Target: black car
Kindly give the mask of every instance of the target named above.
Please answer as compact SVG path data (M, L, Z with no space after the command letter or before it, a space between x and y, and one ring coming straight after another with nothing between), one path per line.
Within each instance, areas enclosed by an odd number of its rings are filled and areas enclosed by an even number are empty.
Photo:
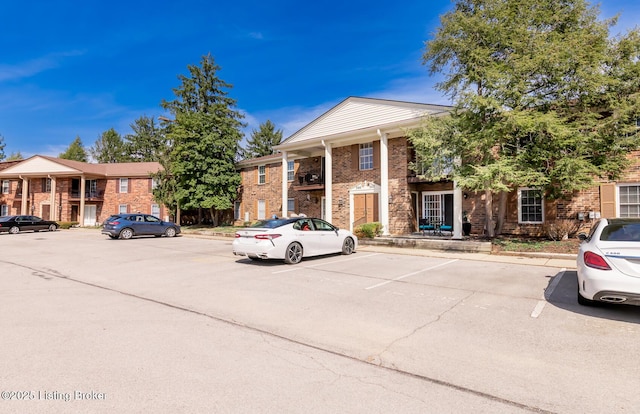
M151 235L158 237L162 236L173 237L181 232L180 226L174 223L163 221L152 215L138 213L134 214L120 214L109 217L103 224L102 234L106 234L113 239L119 238L124 239L129 239L134 236Z
M39 231L44 230L53 231L57 230L59 226L58 223L54 221L44 220L40 217L28 215L18 215L14 216L6 216L0 217L0 232L7 232L11 234L16 234L22 231Z

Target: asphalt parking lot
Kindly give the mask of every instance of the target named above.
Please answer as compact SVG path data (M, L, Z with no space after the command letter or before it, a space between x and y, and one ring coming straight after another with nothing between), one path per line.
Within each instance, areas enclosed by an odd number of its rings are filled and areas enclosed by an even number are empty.
M575 271L557 267L474 260L469 255L437 257L396 254L365 247L351 256L336 255L304 260L293 267L276 262L255 262L231 255L231 241L190 237L111 240L94 230L75 230L0 236L0 328L3 332L0 412L404 412L541 412L574 413L635 412L640 405L639 308L608 306L588 309L577 305Z

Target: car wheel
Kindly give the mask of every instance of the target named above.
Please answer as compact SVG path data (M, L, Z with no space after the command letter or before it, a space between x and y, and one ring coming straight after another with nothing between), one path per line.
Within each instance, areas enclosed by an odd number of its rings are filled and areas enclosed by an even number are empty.
M124 228L120 233L119 237L122 239L131 239L133 236L133 230L128 228Z
M57 226L54 224L50 224L52 225L49 225L48 231L55 231L57 230Z
M349 255L353 253L355 244L354 245L354 240L350 237L346 237L343 243L342 250L342 254L345 255Z
M16 234L20 232L20 231L19 227L15 226L11 227L10 226L9 233L12 234Z
M176 229L172 227L170 227L166 229L165 234L168 237L174 237L176 234Z
M577 300L580 305L587 306L596 306L597 304L597 302L593 300L588 299L582 296L578 290L577 296Z
M299 243L295 242L289 245L286 250L284 259L285 263L290 264L297 264L302 260L303 252L302 246Z

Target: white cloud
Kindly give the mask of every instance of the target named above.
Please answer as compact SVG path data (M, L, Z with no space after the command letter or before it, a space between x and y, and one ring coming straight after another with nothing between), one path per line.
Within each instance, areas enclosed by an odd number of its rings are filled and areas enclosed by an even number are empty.
M76 56L83 53L79 51L68 51L70 52L55 53L51 54L14 65L0 64L0 81L14 80L26 78L33 76L44 71L58 67L63 59L63 58L71 56Z

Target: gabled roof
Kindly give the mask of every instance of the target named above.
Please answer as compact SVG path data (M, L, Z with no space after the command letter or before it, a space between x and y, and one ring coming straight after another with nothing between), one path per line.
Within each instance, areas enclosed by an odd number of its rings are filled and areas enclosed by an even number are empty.
M101 164L95 164L46 156L36 155L29 158L0 171L0 177L35 176L60 176L83 175L99 177L146 177L163 169L162 166L156 162L107 163Z
M342 138L359 134L374 133L379 129L384 132L397 131L403 128L417 127L425 116L442 115L450 112L453 107L447 106L358 97L349 97L289 137L275 148L277 149L300 148L306 143L313 145L322 140L338 140Z
M259 165L279 163L282 159L282 154L278 153L275 154L271 154L259 157L246 159L239 161L235 164L239 167L247 167Z

